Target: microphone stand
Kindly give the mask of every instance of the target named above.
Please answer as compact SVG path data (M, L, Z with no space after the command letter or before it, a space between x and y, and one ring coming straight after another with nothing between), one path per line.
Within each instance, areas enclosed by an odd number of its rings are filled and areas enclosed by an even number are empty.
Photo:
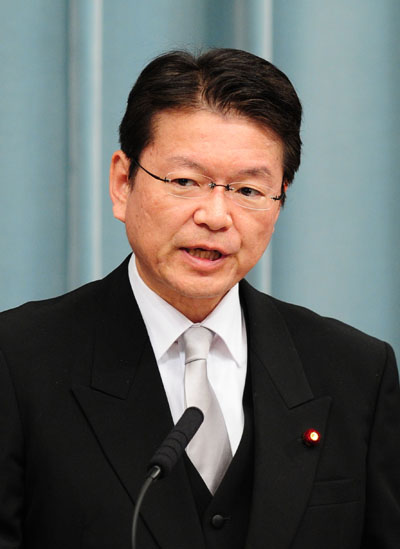
M152 483L158 478L161 473L161 468L158 466L153 466L149 472L142 486L137 499L134 512L132 524L132 530L131 534L132 544L132 549L137 549L136 540L136 534L139 514L142 503L147 492Z

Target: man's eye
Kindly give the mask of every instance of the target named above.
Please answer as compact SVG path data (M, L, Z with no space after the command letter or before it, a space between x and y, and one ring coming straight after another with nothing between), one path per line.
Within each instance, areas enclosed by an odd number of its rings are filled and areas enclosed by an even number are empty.
M244 186L245 187L240 187L237 191L242 195L246 197L253 198L260 196L261 196L261 192L255 188Z
M198 184L195 180L187 178L176 178L172 179L171 183L177 186L186 188L188 187L197 186Z

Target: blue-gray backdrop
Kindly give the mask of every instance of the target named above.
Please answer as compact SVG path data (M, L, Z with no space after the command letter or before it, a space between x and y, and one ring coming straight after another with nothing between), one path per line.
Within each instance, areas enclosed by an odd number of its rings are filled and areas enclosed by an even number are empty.
M400 152L400 4L399 0L90 0L1 0L0 37L0 155L0 310L31 300L57 295L108 272L129 252L122 225L112 218L107 187L109 159L117 144L117 130L128 93L140 70L156 53L173 48L204 49L211 46L243 48L272 60L290 76L304 105L303 162L276 230L271 248L249 278L259 287L280 298L307 306L325 315L334 316L391 342L399 355L400 317L400 190L397 160Z

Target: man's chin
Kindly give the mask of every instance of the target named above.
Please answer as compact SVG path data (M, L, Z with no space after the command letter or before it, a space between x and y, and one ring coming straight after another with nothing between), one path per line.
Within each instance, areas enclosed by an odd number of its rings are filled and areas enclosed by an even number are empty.
M183 298L189 299L194 301L199 300L205 300L209 299L211 300L222 299L235 283L229 285L225 283L224 284L212 283L212 281L206 280L200 280L202 281L186 284L181 284L171 285L170 289L176 294L178 299Z
M166 291L159 295L172 306L181 311L187 311L192 309L194 311L199 310L211 312L231 288L226 285L211 285L203 282L202 284L171 284L164 288Z
M229 289L220 292L219 291L211 292L210 290L198 291L183 290L176 294L176 296L171 295L170 298L172 300L178 302L185 300L195 303L196 301L203 302L208 300L213 301L219 301L225 296Z

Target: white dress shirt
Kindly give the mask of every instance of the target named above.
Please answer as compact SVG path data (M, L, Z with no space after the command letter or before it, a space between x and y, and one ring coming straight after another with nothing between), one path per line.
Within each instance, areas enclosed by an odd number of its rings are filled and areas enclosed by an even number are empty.
M237 283L224 297L214 310L200 324L216 333L213 340L207 362L208 377L218 400L225 420L233 454L236 452L243 432L244 422L243 406L242 402L247 368L247 340L245 323L239 300L238 285ZM133 254L128 267L130 283L146 327L159 369L174 423L178 421L185 409L184 398L184 353L181 336L193 323L148 287L138 274Z

